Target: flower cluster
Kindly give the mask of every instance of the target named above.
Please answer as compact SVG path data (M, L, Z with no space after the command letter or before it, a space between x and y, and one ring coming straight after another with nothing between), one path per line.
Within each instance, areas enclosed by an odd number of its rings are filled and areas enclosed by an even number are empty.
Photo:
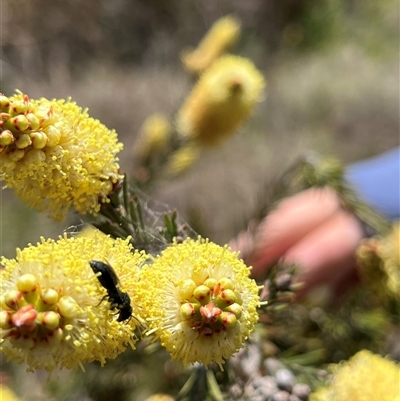
M259 303L258 288L255 282L249 278L249 268L226 247L221 247L199 237L197 240L187 239L183 243L171 245L155 259L153 264L144 266L141 271L135 294L138 303L142 309L143 316L147 321L151 333L154 333L174 359L181 359L185 365L196 362L207 365L215 362L221 366L227 358L240 349L257 322L258 316L256 309Z
M333 367L334 373L334 377L332 383L327 387L322 388L311 394L310 401L363 401L369 400L392 401L400 401L400 395L399 388L400 368L395 363L365 350L359 352L348 361L340 364Z
M73 368L94 360L105 363L106 358L113 358L126 349L127 344L134 347L136 339L133 333L138 323L137 319L131 319L127 322L118 322L105 290L88 264L92 260L102 260L113 266L122 284L127 288L128 292L133 291L139 264L144 262L146 255L138 252L132 253L129 240L113 239L100 233L92 233L88 236L72 237L61 237L58 241L42 239L41 243L17 251L16 259L2 258L2 265L6 268L1 272L0 321L0 342L1 350L9 358L20 364L25 362L31 370L43 368L50 371L57 367ZM132 305L134 316L137 312L136 307Z
M232 47L238 40L240 33L240 23L234 16L225 16L216 21L206 35L199 44L197 48L193 50L189 49L183 51L181 58L184 65L188 70L196 74L200 74L205 70L219 57Z
M108 129L97 120L89 117L87 110L83 110L72 101L43 99L37 100L30 99L19 91L10 98L0 94L0 180L5 181L7 187L12 188L22 200L40 211L48 211L50 216L61 220L72 205L79 213L97 213L100 208L100 202L107 202L112 186L120 177L118 160L116 155L122 148L122 144L118 143L116 132Z
M256 105L261 100L265 83L262 75L250 60L237 56L227 55L219 58L202 74L198 82L178 113L176 123L179 134L185 139L194 140L202 146L212 146L233 133L245 120L251 113Z

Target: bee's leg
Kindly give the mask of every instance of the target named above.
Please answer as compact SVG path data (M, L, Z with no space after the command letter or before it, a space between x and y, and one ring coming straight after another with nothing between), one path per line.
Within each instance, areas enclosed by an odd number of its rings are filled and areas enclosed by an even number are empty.
M109 295L104 295L100 301L96 306L99 306L108 296Z

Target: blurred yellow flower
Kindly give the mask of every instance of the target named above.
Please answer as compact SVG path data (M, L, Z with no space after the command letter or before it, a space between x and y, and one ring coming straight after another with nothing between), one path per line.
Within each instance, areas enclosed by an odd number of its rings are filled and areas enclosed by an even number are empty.
M133 155L135 163L140 164L158 154L166 151L171 133L171 126L166 116L160 113L155 113L147 118L143 124L133 145Z
M12 188L22 200L40 211L48 211L49 215L56 219L62 219L71 205L80 213L90 213L95 214L99 211L101 202L107 202L113 184L120 178L117 154L122 148L115 131L108 129L97 120L89 117L87 110L83 110L70 100L34 100L18 91L16 95L9 98L3 95L0 96L1 123L0 128L0 180L5 181L6 187Z
M113 239L100 233L91 232L89 236L60 237L58 241L41 239L37 246L31 245L22 250L18 249L16 259L7 259L3 257L1 262L5 269L1 272L0 295L0 350L11 360L19 364L26 363L29 370L44 369L51 371L57 367L74 368L86 362L97 360L103 365L107 358L114 358L129 345L134 347L136 339L133 333L139 322L134 318L124 322L117 322L118 317L108 301L107 294L89 265L89 261L96 260L103 261L113 266L125 290L131 295L138 273L138 266L147 258L144 253L132 252L129 240ZM133 315L139 314L136 306L132 303Z
M374 400L385 401L400 401L400 368L393 362L373 354L369 351L363 350L354 355L349 361L339 364L334 367L334 375L332 383L328 387L320 388L310 396L310 401L370 401Z
M207 240L199 238L197 240L187 239L181 244L173 244L156 257L153 264L144 266L140 273L140 277L135 294L138 303L142 308L143 315L147 320L150 333L154 333L173 358L181 360L185 366L191 363L197 362L207 365L216 362L221 368L224 361L241 348L258 320L257 307L259 303L258 289L255 281L249 278L249 268L227 247L221 247Z
M236 18L230 15L228 15L217 20L200 43L196 49L186 49L182 52L181 57L183 63L186 68L193 73L198 74L202 72L206 69L219 57L230 49L237 41L240 35L240 21Z
M177 117L177 132L185 138L196 140L201 146L213 146L234 132L246 119L254 109L255 105L262 100L265 83L262 75L250 60L236 56L227 55L218 59L205 71L179 111Z
M174 176L182 173L188 169L196 162L199 157L201 152L199 147L187 145L180 148L176 151L172 153L169 159L165 168L166 174L170 176Z
M145 401L175 401L173 400L175 399L168 395L159 393L160 394L155 394L145 399Z
M357 250L357 256L361 277L368 287L383 299L395 299L400 302L400 221L393 223L392 229L386 237L377 237L364 239Z
M12 390L8 387L2 384L0 384L0 400L3 401L21 401L21 398L18 397L13 390Z

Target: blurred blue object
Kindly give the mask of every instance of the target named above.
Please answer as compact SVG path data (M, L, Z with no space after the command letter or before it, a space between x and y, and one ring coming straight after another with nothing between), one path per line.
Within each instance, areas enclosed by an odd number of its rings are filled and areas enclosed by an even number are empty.
M378 156L349 165L345 176L361 198L371 206L387 218L392 219L400 218L400 147L382 154Z

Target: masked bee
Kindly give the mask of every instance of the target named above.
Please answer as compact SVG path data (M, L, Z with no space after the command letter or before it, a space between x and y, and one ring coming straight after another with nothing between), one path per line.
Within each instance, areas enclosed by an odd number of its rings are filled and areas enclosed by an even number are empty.
M132 316L132 309L129 295L118 288L119 284L119 280L113 268L109 265L103 262L93 260L88 262L92 269L95 274L100 273L97 277L101 285L105 288L107 292L107 296L112 308L118 310L119 315L117 321L121 322L128 319Z

